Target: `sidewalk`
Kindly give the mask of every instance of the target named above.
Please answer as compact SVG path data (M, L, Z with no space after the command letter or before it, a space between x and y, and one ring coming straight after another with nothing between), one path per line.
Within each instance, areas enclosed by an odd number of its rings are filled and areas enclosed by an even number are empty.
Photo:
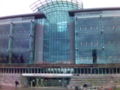
M38 87L32 88L21 88L9 87L1 87L0 90L69 90L67 88L59 87L40 87L36 88Z

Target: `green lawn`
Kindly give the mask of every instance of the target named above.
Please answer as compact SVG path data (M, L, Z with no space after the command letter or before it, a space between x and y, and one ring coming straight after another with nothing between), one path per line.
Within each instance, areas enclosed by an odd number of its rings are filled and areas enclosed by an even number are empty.
M115 90L120 90L120 88L116 88Z

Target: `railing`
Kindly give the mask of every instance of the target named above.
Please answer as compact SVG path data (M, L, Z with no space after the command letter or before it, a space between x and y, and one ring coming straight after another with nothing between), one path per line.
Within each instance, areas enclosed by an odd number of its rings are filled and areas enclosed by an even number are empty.
M102 67L104 68L98 67L78 67L80 68L76 67L78 68L70 67L0 67L0 73L21 73L19 74L26 73L43 73L58 74L72 74L76 75L83 74L120 74L120 67L104 67L106 68Z

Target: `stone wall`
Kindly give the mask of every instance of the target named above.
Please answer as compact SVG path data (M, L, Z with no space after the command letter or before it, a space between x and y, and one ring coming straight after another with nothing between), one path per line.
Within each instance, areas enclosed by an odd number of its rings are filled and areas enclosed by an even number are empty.
M81 75L76 75L72 76L70 82L68 86L68 88L72 90L73 87L73 90L76 86L80 88L84 86L84 84L86 84L90 87L94 87L92 86L99 87L104 87L115 86L120 87L120 74L79 74ZM15 73L11 74L5 73L0 73L0 86L6 86L15 87L15 81L17 80L19 83L18 87L26 87L28 82L27 81L29 80L25 80L28 78L22 76L21 74L17 74Z
M15 87L15 81L17 80L19 83L18 87L22 87L26 86L26 83L25 78L22 77L21 74L11 74L5 73L1 73L0 76L0 86L6 86Z
M97 87L95 88L104 87L112 87L110 86L114 87L118 87L120 84L120 74L79 74L81 75L73 76L72 75L70 82L68 86L68 88L73 88L78 87L79 88L83 88L86 83L87 85L87 86L91 88L92 87Z

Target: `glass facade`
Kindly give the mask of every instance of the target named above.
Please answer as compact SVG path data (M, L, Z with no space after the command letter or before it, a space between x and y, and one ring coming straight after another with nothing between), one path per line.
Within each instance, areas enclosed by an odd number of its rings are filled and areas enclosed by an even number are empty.
M70 58L70 45L69 34L66 23L61 23L58 25L54 24L50 24L45 26L44 35L44 53L43 51L44 55L44 62L49 63L60 63L65 62L63 63L68 62L69 62Z
M102 10L104 11L98 11L84 12L76 13L75 16L75 51L76 63L79 64L95 64L93 63L100 64L116 63L120 63L120 58L119 60L120 52L119 48L120 42L119 38L120 36L120 32L119 28L120 24L120 11L118 10L110 11L106 11ZM94 52L95 49L95 54ZM95 58L97 59L94 59Z
M9 45L9 38L10 28L10 24L2 24L4 25L0 25L0 62L8 63L9 61L8 60L9 56L7 55L9 55L8 51Z
M78 78L74 79L75 76L80 78L80 74L81 75L85 76L85 74L92 75L99 76L109 75L107 77L112 74L116 75L120 74L120 10L112 9L114 10L99 9L70 11L74 13L73 17L68 16L70 15L69 10L81 9L82 7L81 5L79 8L78 4L71 1L64 1L58 0L54 1L46 0L47 2L43 3L37 7L37 12L44 12L43 17L38 14L34 17L33 13L31 17L28 15L16 17L13 16L5 18L0 18L0 74L18 74L22 77L26 78L28 85L39 86L39 85L44 87L47 86L67 86L72 79L76 82Z
M33 47L34 31L33 32L34 28L34 22L33 22L30 20L29 19L25 20L19 20L11 19L7 20L9 19L4 19L4 22L2 19L0 22L0 63L10 63L8 64L15 63L19 64L22 63L32 63L33 61Z
M10 63L17 64L21 63L28 64L44 64L42 63L49 64L95 64L113 64L120 63L120 58L119 60L120 52L119 48L120 43L120 39L119 41L120 35L120 24L119 26L120 20L120 10L106 10L102 9L98 10L89 10L91 11L82 10L75 12L74 17L70 17L68 11L71 10L81 9L83 4L79 4L72 1L67 1L55 0L57 1L53 1L42 3L37 8L37 12L43 12L46 18L44 19L40 18L38 19L34 19L36 18L26 16L26 17L11 18L7 19L0 19L0 63L7 63L12 64Z
M44 29L43 42L44 43L43 48L43 62L46 63L72 63L71 56L71 50L70 31L68 26L70 22L69 23L70 19L68 12L68 11L73 10L80 9L82 8L82 4L81 0L77 0L73 1L69 0L54 0L50 1L48 0L42 1L43 0L39 1L36 1L38 2L34 3L32 9L36 11L37 12L41 12L45 14L47 19L46 20Z

